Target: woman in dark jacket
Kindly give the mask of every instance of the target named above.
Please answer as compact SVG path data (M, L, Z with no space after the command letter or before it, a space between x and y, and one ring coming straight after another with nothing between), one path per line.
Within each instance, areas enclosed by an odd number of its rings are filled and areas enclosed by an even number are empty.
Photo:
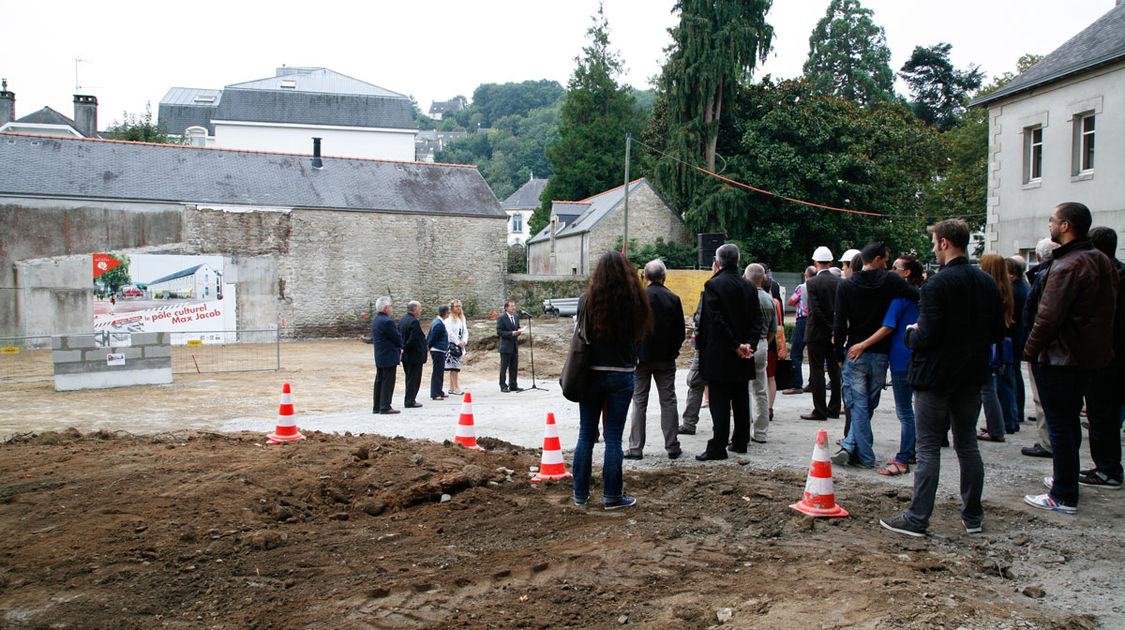
M637 500L624 494L622 468L623 454L621 440L627 413L633 395L637 343L652 327L651 309L635 268L619 252L607 252L599 261L579 305L578 319L589 343L590 367L589 388L580 401L580 430L573 463L575 505L584 505L588 502L593 446L598 436L598 425L604 409L605 417L605 449L603 465L603 496L605 510L632 506Z

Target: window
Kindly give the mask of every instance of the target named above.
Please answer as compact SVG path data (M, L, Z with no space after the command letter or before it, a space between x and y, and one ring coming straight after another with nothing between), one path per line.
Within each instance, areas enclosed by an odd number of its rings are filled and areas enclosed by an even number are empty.
M1024 128L1024 176L1022 181L1026 184L1040 181L1042 175L1043 139L1043 130L1042 126Z
M213 95L197 95L193 98L195 103L201 103L210 104L216 102L216 97Z
M283 79L280 83L280 87L284 89L295 89L297 86L296 81L291 79Z
M1095 126L1095 113L1087 113L1074 116L1074 145L1072 175L1085 175L1093 172L1094 166Z
M511 218L511 233L522 233L522 215L518 214L514 214Z

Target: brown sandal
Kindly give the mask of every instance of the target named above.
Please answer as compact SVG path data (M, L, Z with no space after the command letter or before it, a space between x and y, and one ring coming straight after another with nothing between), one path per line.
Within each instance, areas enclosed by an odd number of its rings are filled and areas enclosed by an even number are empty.
M908 465L894 460L887 462L884 468L880 468L877 472L882 475L889 476L895 476L905 474L909 472L909 468Z

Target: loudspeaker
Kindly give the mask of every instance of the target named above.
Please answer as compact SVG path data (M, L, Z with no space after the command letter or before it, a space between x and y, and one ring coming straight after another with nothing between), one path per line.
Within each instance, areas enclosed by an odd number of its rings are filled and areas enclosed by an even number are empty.
M725 242L725 233L698 233L698 266L702 269L709 269L713 262L716 250Z

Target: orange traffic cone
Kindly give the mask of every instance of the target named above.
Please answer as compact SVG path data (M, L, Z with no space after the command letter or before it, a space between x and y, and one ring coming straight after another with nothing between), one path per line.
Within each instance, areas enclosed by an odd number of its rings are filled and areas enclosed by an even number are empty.
M476 442L470 392L465 392L455 436L454 442L467 448L484 451Z
M815 443L811 464L802 501L789 506L811 517L848 517L848 512L835 503L831 463L827 446L828 437L826 430L820 430Z
M554 413L547 413L545 435L540 470L530 481L537 482L548 479L559 479L572 477L571 473L567 472L563 458Z
M305 439L296 427L290 387L289 383L284 383L276 428L275 432L267 436L267 444L277 444Z

